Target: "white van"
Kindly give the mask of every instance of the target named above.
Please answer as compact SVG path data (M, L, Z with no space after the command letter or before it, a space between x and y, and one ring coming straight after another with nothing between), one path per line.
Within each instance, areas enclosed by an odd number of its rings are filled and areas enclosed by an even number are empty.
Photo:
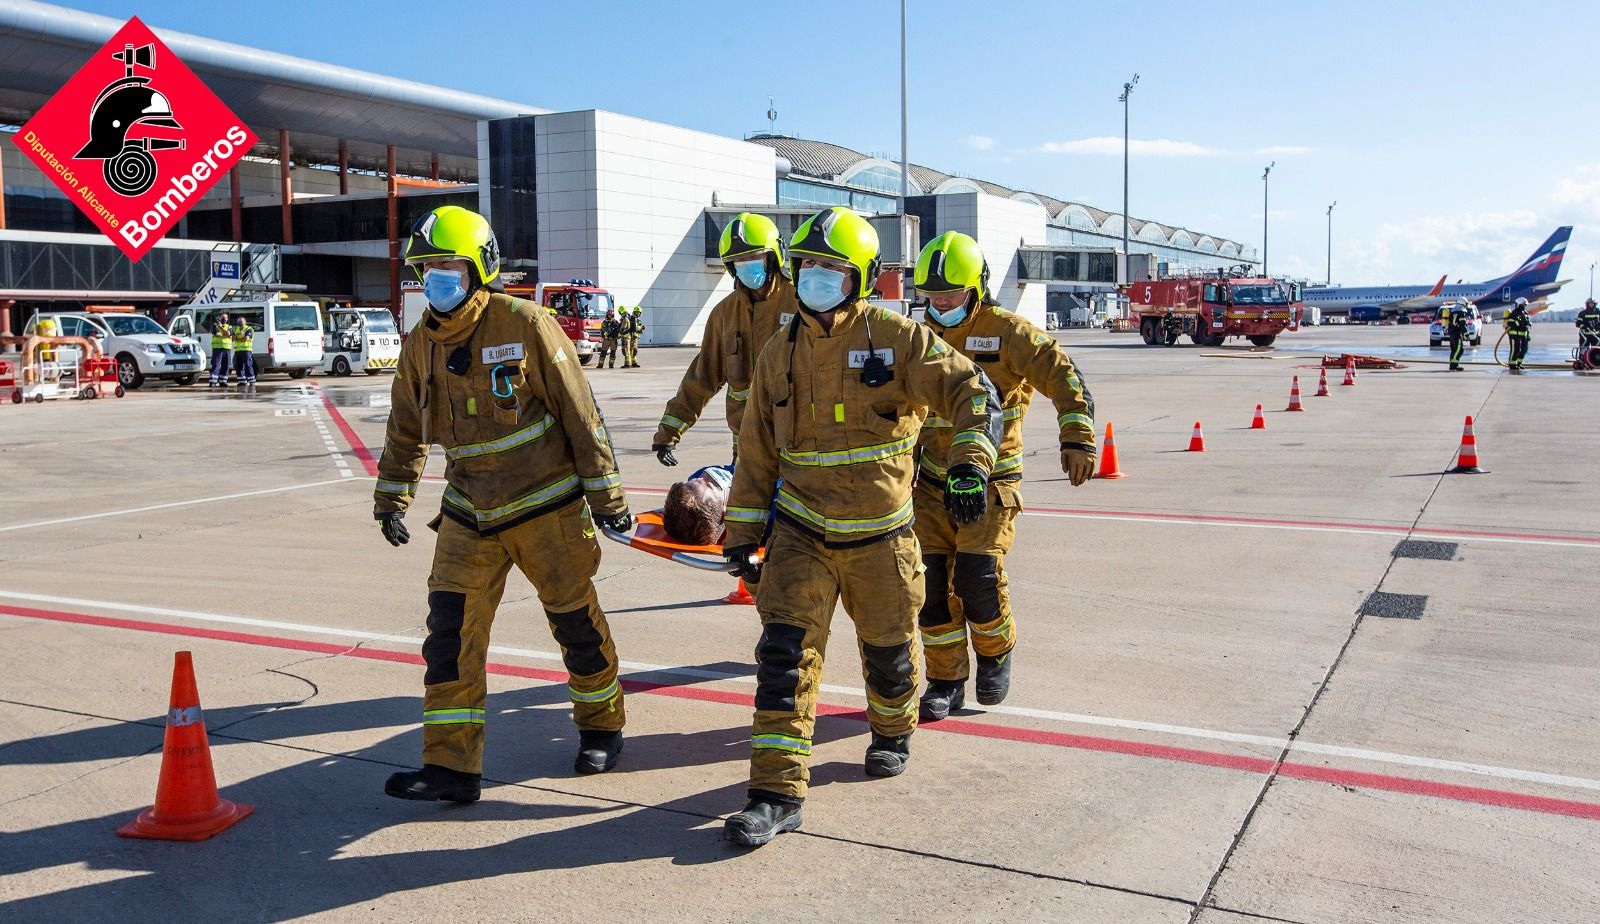
M323 361L323 329L319 306L313 301L268 300L231 301L195 306L185 306L176 312L169 323L169 329L175 336L194 337L205 352L209 364L211 322L219 311L226 311L232 324L243 316L255 332L253 352L258 375L279 370L298 380L321 368Z
M370 375L379 375L383 370L397 370L401 342L400 333L390 312L381 308L355 308L342 306L328 309L323 345L324 359L321 368L322 373L348 376L358 370Z

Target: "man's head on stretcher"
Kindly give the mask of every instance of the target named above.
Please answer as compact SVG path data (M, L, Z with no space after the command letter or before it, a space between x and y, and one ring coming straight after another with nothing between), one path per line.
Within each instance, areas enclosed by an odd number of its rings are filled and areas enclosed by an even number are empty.
M724 530L724 518L732 480L732 468L724 466L713 466L700 469L684 481L677 482L669 489L663 508L663 525L669 536L677 541L693 545L715 545L721 542Z

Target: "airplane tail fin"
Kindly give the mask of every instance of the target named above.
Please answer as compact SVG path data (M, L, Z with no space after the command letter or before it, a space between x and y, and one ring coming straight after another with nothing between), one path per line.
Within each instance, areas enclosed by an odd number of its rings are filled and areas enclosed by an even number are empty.
M1558 274L1572 230L1572 226L1561 226L1525 261L1520 268L1503 279L1503 284L1515 283L1519 285L1536 286L1554 282Z
M1433 288L1429 291L1425 297L1430 298L1437 297L1441 294L1447 278L1447 274L1441 276Z

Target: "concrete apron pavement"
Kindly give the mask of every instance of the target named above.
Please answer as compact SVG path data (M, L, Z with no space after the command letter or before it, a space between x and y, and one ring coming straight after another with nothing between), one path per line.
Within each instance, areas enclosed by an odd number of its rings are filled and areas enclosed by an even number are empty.
M592 920L652 908L664 919L745 920L775 906L802 920L925 919L933 909L976 920L1414 920L1592 920L1600 755L1590 733L1597 710L1593 564L1600 541L1575 497L1595 451L1593 383L1566 378L1376 372L1322 400L1304 360L1201 356L1214 350L1133 348L1128 337L1066 335L1097 397L1099 420L1115 420L1126 480L1071 489L1058 473L1049 406L1029 415L1028 514L1007 567L1022 629L1015 687L1005 706L923 728L907 775L887 782L862 778L863 702L847 617L837 616L804 832L747 855L720 845L717 818L743 804L754 610L715 604L730 582L608 545L599 583L630 682L628 747L620 773L575 779L560 665L531 587L514 575L496 626L484 803L460 810L385 799L382 776L417 759L423 588L431 548L421 513L436 508L439 484L424 485L411 546L392 551L372 527L362 447L381 447L387 382L315 380L336 412L308 403L298 382L263 387L254 399L164 388L113 401L5 408L6 464L28 473L36 496L0 514L0 619L10 663L0 686L0 824L17 850L0 867L0 903L21 920L187 912L252 920L353 916L370 908L404 921L477 907L489 919ZM193 648L224 794L257 804L257 815L202 846L119 841L110 833L152 797L172 649ZM668 471L648 454L649 435L690 351L646 350L645 369L592 374L639 510L675 477L727 455L718 398ZM1470 412L1490 475L1442 477ZM1299 374L1308 412L1281 414L1290 374ZM1398 542L1456 542L1421 559L1395 556ZM1207 454L1181 453L1196 417L1207 429ZM1256 402L1269 409L1267 432L1245 430Z

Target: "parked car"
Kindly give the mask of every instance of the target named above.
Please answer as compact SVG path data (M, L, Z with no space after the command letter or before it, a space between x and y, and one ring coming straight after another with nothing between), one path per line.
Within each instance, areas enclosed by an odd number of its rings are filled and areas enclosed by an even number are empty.
M324 336L324 360L320 370L325 374L348 376L358 370L375 376L386 370L397 370L401 339L392 314L387 309L335 307L327 310L327 331Z
M210 347L209 328L218 311L226 311L232 323L244 317L255 332L252 352L259 375L277 371L285 372L293 379L303 378L321 367L324 356L322 319L316 302L266 299L251 301L227 301L204 305L190 305L177 310L168 325L174 335L193 337L199 342L209 365Z
M117 361L118 382L126 389L138 389L148 379L167 379L182 387L191 384L204 366L203 354L194 338L168 332L148 316L136 313L130 306L67 312L40 312L29 321L24 330L24 335L32 335L41 319L49 318L55 321L58 335L94 338L99 340L104 355Z
M1453 306L1446 305L1440 307L1429 328L1429 347L1437 347L1448 340L1448 326L1449 314ZM1472 346L1481 346L1483 335L1483 320L1478 308L1474 305L1468 305L1466 309L1468 316L1468 330L1467 337Z

